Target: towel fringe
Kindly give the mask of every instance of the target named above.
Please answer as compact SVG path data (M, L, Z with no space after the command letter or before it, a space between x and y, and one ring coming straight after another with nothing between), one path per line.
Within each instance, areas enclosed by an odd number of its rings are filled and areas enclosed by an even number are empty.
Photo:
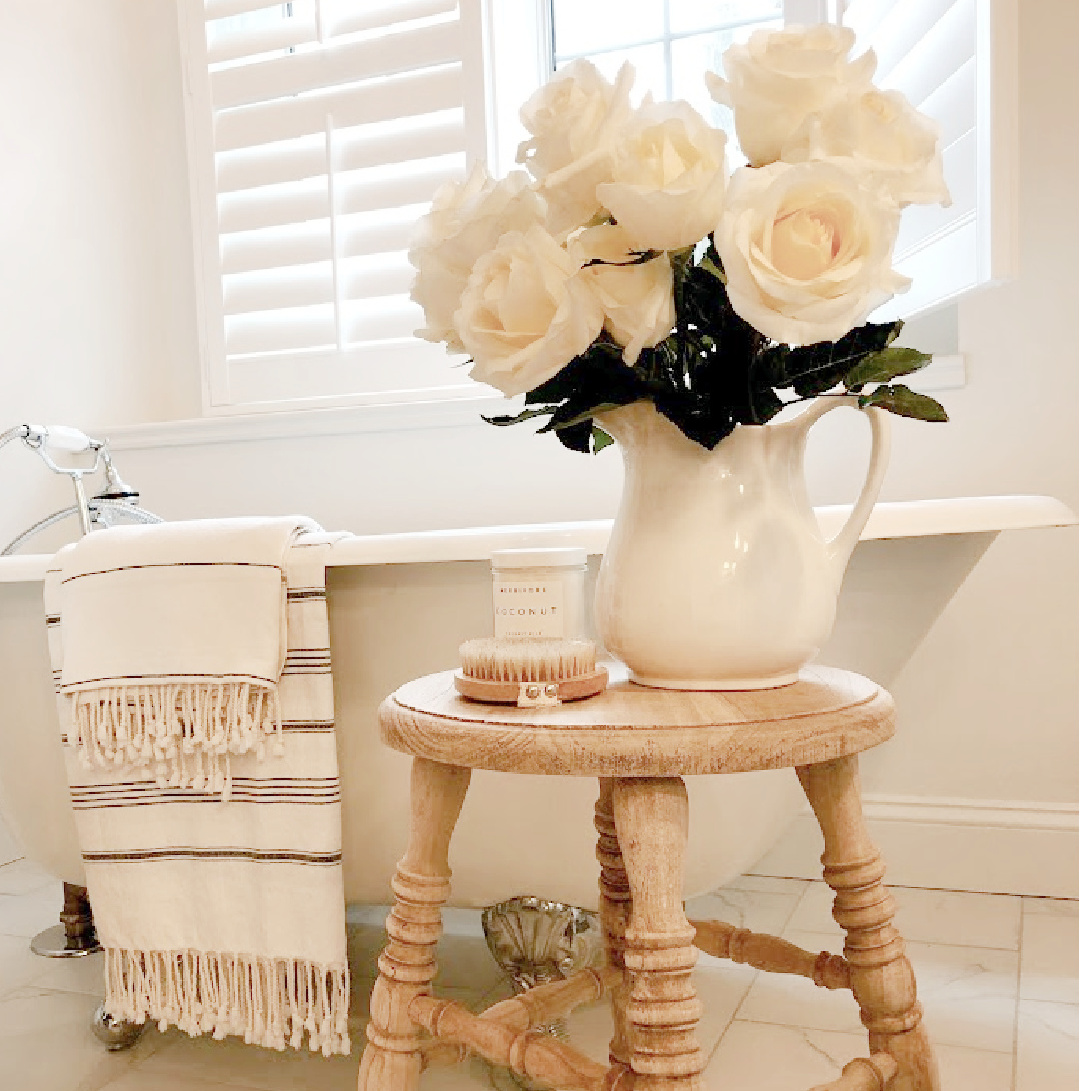
M282 728L277 686L245 681L229 681L137 684L74 691L73 696L74 743L85 767L153 768L158 784L220 792L227 801L231 785L230 756L254 752L260 760L265 756L268 738L276 755L282 752Z
M347 1025L350 989L348 964L321 964L305 960L186 950L168 951L142 951L120 948L105 949L105 1010L114 1018L138 1024L154 1019L162 1031L172 1024L192 1036L210 1033L216 1039L238 1034L248 1043L279 1050L300 1048L306 1028L309 1048L326 1056L351 1052Z

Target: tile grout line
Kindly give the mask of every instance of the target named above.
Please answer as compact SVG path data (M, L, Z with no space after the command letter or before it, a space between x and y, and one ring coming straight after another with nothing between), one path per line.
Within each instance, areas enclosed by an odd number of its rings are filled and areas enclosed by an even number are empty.
M851 1029L843 1030L833 1028L811 1027L762 1019L747 1019L733 1019L732 1023L738 1022L748 1024L805 1032L855 1037L862 1038L866 1032ZM1015 1056L1015 1049L1011 1055L1009 1051L970 1045L965 1045L954 1042L943 1042L931 1041L934 1049L952 1049L1001 1057Z
M756 969L736 1007L709 1055L707 1063L711 1063L732 1026L739 1020L739 1016L754 985L764 971ZM782 935L805 898L809 895L815 881L811 880L795 900L777 935ZM746 1023L750 1020L741 1020Z
M998 1056L1009 1056L1011 1060L1010 1088L1014 1091L1018 1049L1019 981L1021 961L1021 950L1023 919L1025 904L1023 897L1019 896L1018 914L1020 925L1020 934L1017 938L1015 945L1006 947L981 947L989 951L998 951L1004 954L1016 954L1017 985L1014 1000L1013 1032L1010 1050L995 1050L972 1046L960 1047ZM747 989L732 1018L710 1056L710 1062L735 1022L781 1027L807 1032L813 1029L790 1023L776 1023L772 1021L742 1016L750 989ZM812 882L796 902L780 933L782 938L787 938L792 917L797 913L805 897L809 896L813 886ZM912 941L924 946L948 948L961 951L971 946L967 944L918 941ZM817 932L811 929L798 929L808 936L819 936L824 939L832 937L832 933Z
M913 939L901 932L901 936L904 940L905 948L912 946L929 947L944 947L962 950L982 950L1000 952L1008 954L1018 954L1020 948L996 946L992 944L970 944L937 940L933 941ZM834 933L820 931L813 929L802 928L790 930L794 932L823 938L836 938ZM795 942L780 934L780 938L785 939L789 942Z
M1051 895L1028 894L1013 892L977 891L947 887L925 886L918 886L887 881L886 886L892 889L931 891L941 893L969 894L977 897L996 898L1026 898L1037 900L1055 902L1077 902L1078 898L1073 898ZM804 882L808 884L821 884L824 880L810 879L799 876L774 876L748 872L745 876L759 878L773 878Z

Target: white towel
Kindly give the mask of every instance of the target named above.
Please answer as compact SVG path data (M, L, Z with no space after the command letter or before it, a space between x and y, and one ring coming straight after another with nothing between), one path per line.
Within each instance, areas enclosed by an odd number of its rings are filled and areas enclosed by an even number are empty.
M320 529L308 519L292 518L215 520L119 527L85 537L64 554L59 603L65 640L61 691L73 698L74 741L86 765L153 768L160 783L228 791L230 756L252 751L263 757L268 735L280 749L280 717L276 690L285 655L285 551L299 532Z
M45 581L45 605L73 807L98 934L106 953L106 1010L118 1019L175 1024L190 1034L241 1035L247 1042L278 1049L300 1047L306 1031L309 1047L327 1055L350 1052L347 1025L349 994L341 855L341 819L325 589L325 566L330 542L340 536L309 532L297 537L283 555L287 601L287 653L277 686L283 755L259 757L255 747L232 757L232 797L226 802L211 788L161 784L150 769L114 761L88 767L78 758L72 714L82 689L60 686L73 636L60 609L71 556L104 550L114 530L96 532L60 553ZM106 630L115 636L118 618L140 616L151 601L160 608L165 594L133 580L123 590L114 582L99 606L111 615ZM259 639L179 580L175 588L211 615L191 614L190 620L214 642L224 628L251 648ZM241 553L231 531L245 540L255 524L221 521L213 534L223 542L217 555L235 560ZM138 664L158 663L167 675L189 676L158 652L138 646ZM180 652L198 646L197 630L182 637L163 625L162 641ZM214 528L164 524L151 536L178 539ZM246 614L247 626L280 625L259 606ZM252 659L222 661L222 674L248 673ZM218 588L224 602L247 601L243 592ZM154 624L138 620L142 639L154 639ZM164 558L172 547L153 542L149 555ZM125 670L119 657L110 671Z

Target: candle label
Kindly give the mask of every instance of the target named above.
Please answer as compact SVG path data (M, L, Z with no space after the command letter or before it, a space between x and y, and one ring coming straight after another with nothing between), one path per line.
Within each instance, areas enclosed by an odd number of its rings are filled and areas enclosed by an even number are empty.
M564 586L560 580L536 579L524 581L498 581L493 584L494 618L494 637L499 638L562 638L564 634Z

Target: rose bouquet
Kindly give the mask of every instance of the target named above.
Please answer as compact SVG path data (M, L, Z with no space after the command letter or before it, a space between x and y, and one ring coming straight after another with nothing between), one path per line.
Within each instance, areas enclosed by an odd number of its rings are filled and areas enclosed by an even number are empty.
M525 103L520 116L531 137L517 151L521 169L496 182L478 165L465 182L442 188L421 223L410 258L417 270L413 298L423 306L427 325L418 334L472 357L472 376L511 396L525 394L525 408L515 416L489 418L507 425L536 417L570 449L595 452L611 441L594 418L614 408L645 399L690 438L710 450L739 425L763 425L789 403L832 392L856 396L860 404L926 420L947 420L939 403L894 380L926 366L928 355L892 344L903 323L865 323L868 314L910 283L891 267L902 207L912 203L947 202L935 123L916 111L900 93L874 87L872 50L850 60L855 35L846 27L822 26L757 32L724 54L724 77L706 75L711 97L731 109L745 165L728 173L725 132L712 127L685 102L630 104L633 69L626 64L611 84L588 61L575 61Z

